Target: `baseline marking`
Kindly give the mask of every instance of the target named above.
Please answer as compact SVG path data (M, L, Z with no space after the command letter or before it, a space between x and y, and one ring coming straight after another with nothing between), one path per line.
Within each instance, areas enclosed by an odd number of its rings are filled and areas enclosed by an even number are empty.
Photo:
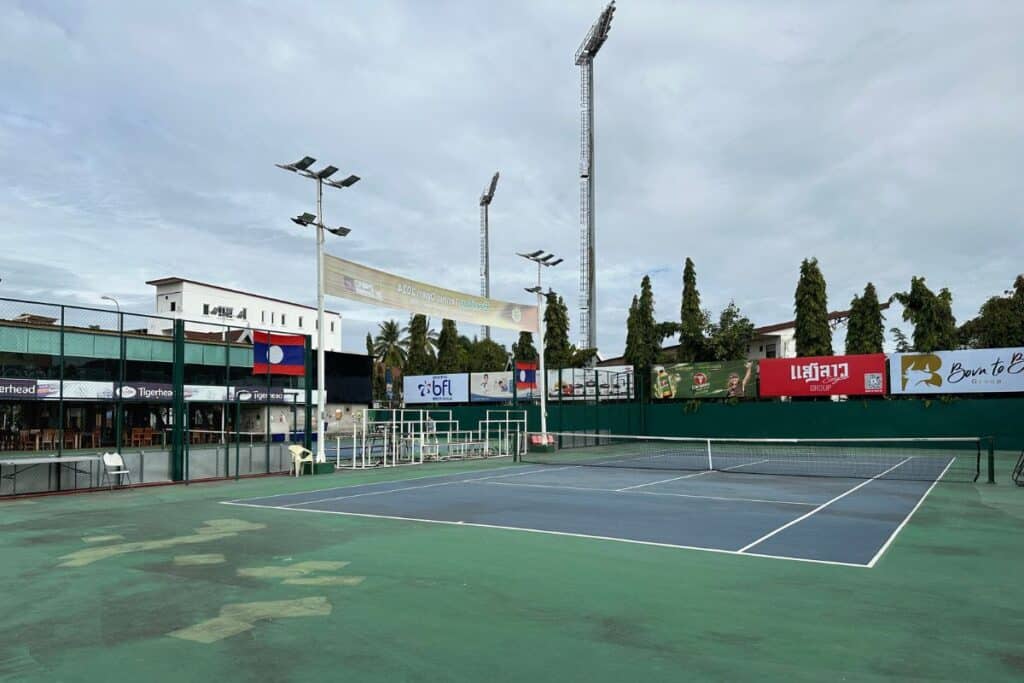
M665 543L570 532L459 521L437 520L389 515L310 509L252 504L222 500L221 504L243 507L323 514L435 524L464 527L473 527L543 534L631 544L676 549L704 551L713 553L747 557L755 557L767 559L794 561L807 563L868 569L869 565L834 561L744 552L726 549Z
M842 493L801 516L770 532L741 548L737 552L742 553L772 537L784 530L810 517L823 509L867 485L911 460L915 456L909 456L899 463L865 481Z
M894 541L896 537L906 525L934 488L945 475L948 470L956 460L955 456L949 462L936 479L928 488L896 529L892 533L883 545L869 562L867 566L872 569L877 562Z

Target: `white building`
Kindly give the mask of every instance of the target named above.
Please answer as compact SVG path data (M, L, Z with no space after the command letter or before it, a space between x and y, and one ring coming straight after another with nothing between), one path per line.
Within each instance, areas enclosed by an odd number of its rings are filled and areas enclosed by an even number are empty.
M186 330L201 332L220 332L225 324L237 328L247 327L275 332L311 335L314 350L317 343L317 308L269 297L178 277L166 277L146 282L156 288L156 314L193 321L209 321L209 326L198 322L186 322ZM333 311L325 311L325 326L324 335L326 351L341 351L341 315Z

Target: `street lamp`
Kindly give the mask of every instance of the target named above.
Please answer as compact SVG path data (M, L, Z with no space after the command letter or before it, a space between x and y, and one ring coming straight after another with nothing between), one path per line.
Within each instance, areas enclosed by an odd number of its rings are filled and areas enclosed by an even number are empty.
M119 317L120 315L120 307L118 301L114 297L105 295L101 297L101 300L105 300L113 302L117 311Z
M539 369L540 379L538 383L540 391L541 432L543 444L547 446L547 423L546 400L547 396L545 363L544 356L545 347L544 343L543 304L544 295L542 291L541 275L542 267L551 267L556 266L563 262L562 258L555 259L555 256L542 250L529 253L517 253L517 255L537 264L537 283L535 287L525 288L527 292L536 294L537 298L538 317L537 330L539 338ZM549 290L548 295L554 294Z
M333 180L329 178L337 172L339 168L329 165L318 171L309 170L316 160L308 155L298 161L288 164L274 164L280 168L316 181L317 203L317 215L306 213L291 219L297 224L303 226L314 226L317 230L316 242L317 248L317 387L318 391L317 422L317 462L326 462L324 423L326 412L324 331L324 306L323 247L325 230L343 238L351 231L346 227L328 228L323 224L322 211L322 192L324 184L337 189L349 188L361 179L358 175L350 175L341 180Z

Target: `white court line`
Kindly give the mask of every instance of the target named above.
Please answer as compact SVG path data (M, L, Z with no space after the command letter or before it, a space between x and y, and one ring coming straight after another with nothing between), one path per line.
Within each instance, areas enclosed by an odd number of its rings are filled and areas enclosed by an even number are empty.
M896 529L892 533L885 543L870 561L867 566L872 569L877 562L886 551L917 510L924 502L933 489L945 475L948 470L956 459L955 457L949 461L936 480L932 483Z
M543 534L631 544L675 549L694 550L729 555L801 562L807 563L868 569L868 565L844 562L743 552L733 550L696 546L691 546L570 532L459 521L437 520L389 515L310 509L304 509L292 507L252 504L229 501L224 501L220 504L254 508L323 514L435 524L465 527L472 527Z
M507 482L485 481L485 485L553 489L562 490L619 493L630 495L664 496L725 501L794 505L812 507L818 504L814 503L768 499L752 499L748 498L662 492L585 487ZM479 480L463 480L469 482L474 482Z
M288 504L282 507L297 507L323 502L340 500L414 490L430 488L467 482L480 481L502 477L521 476L527 474L546 471L555 471L559 469L567 469L572 466L565 466L553 470L548 468L531 470L520 472L469 479L459 479L431 484L409 486L338 496L308 500ZM400 483L404 480L397 480L389 483Z
M763 459L758 461L733 466L719 470L706 470L699 472L657 481L616 489L616 491L627 491L657 484L665 483L684 479L697 477L717 471L729 471L745 467L763 463L768 461L768 459Z
M322 489L316 489L260 496L255 496L222 502L237 502L249 500L260 500L281 497L315 493L332 492L357 487L378 485L443 477L451 477L463 474L476 474L471 470L441 474L436 474L400 479L389 479L351 484L344 486L334 486ZM493 468L496 471L507 469L525 467L517 464ZM359 472L386 472L391 470L373 468L363 470L355 470Z
M783 525L754 541L739 549L737 552L744 553L751 548L774 536L784 530L810 517L825 508L852 493L867 485L911 460L915 456L909 456L899 463L850 489L842 493L805 514Z

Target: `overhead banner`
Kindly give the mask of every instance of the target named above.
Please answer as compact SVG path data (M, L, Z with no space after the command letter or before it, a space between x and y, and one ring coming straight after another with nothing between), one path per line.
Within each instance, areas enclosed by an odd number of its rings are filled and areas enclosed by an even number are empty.
M443 403L463 403L468 402L469 394L469 374L446 374L419 376L403 376L403 395L406 404Z
M469 381L470 402L507 402L513 400L513 372L471 373Z
M893 394L936 394L1024 392L1024 347L1008 348L891 354L888 359Z
M884 395L886 390L885 373L886 358L884 354L868 354L862 355L764 359L759 362L760 392L761 397L796 396L869 395Z
M733 361L686 363L654 366L652 370L652 396L656 399L681 398L735 398L756 396L756 377L757 361Z
M561 401L606 400L624 400L632 398L634 385L633 366L629 365L605 366L598 368L569 368L547 371L547 391L549 400Z
M330 295L371 304L460 321L470 324L533 332L538 329L538 307L485 298L411 280L329 255L324 255L325 292Z

